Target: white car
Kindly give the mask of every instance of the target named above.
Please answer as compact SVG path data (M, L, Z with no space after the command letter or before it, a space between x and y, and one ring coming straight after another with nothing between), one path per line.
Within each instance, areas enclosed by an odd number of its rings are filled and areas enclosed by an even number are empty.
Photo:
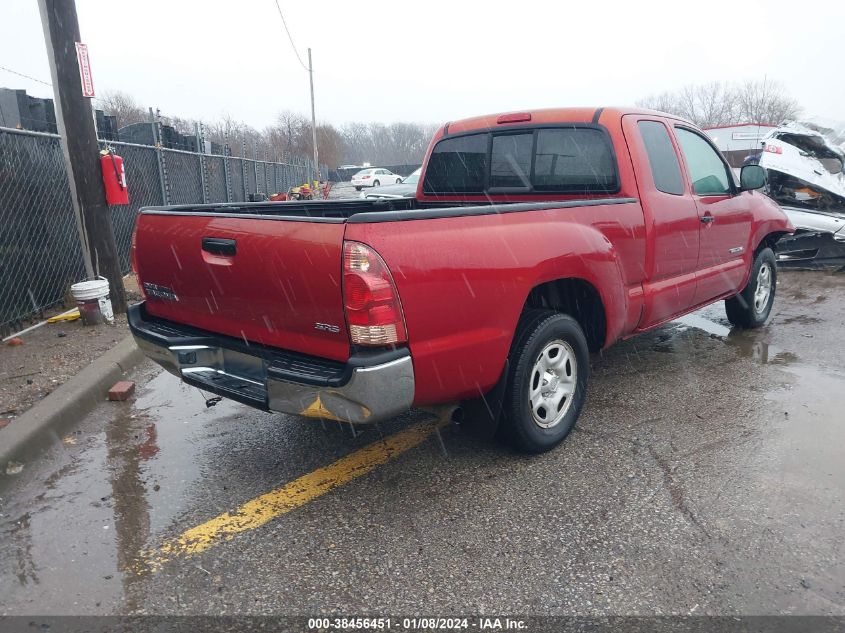
M374 187L360 193L360 198L391 198L414 197L416 193L418 183L421 171L421 167L413 172L407 177L402 179L401 183L384 185L378 187Z
M399 184L402 180L402 176L395 174L388 170L383 168L370 168L359 171L352 176L351 183L357 191L361 191L363 187L374 187L390 184Z

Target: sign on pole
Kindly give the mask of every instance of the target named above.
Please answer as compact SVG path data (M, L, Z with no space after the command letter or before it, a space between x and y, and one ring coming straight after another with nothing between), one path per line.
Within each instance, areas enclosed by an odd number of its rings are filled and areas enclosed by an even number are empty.
M91 71L90 62L87 45L79 42L75 43L82 88L82 97L91 98L95 97L95 93Z

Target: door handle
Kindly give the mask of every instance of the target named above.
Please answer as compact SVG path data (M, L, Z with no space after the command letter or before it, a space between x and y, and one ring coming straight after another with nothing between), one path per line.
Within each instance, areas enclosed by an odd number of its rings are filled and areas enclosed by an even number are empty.
M707 224L711 223L715 221L715 217L711 214L708 213L700 217L700 221L703 223Z
M236 256L236 240L232 239L206 237L202 239L202 250L216 255L229 256Z

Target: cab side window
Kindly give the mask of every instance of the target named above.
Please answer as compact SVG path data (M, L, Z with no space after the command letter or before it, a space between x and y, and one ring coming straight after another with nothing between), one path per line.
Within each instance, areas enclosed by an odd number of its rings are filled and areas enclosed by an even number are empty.
M663 124L657 121L646 121L638 121L638 127L643 140L652 173L655 186L659 191L674 195L684 195L684 188L679 161L666 128Z
M717 152L705 139L698 134L687 129L676 127L675 132L686 162L693 185L694 192L699 195L726 195L732 193L726 165Z

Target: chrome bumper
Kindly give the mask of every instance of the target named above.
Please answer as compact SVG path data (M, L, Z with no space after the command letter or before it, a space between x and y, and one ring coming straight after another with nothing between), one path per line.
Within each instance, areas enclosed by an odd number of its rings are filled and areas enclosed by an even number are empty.
M414 375L411 357L407 355L401 358L378 365L353 369L351 378L345 385L334 388L311 386L288 381L270 379L267 383L270 410L312 417L360 423L375 422L393 417L410 409L414 395Z
M360 423L370 423L390 418L409 409L413 401L415 385L412 360L407 350L398 351L388 360L369 365L368 360L378 360L379 355L372 357L354 357L345 365L334 363L334 376L315 376L315 372L304 372L299 379L296 375L296 368L308 362L291 363L283 369L276 365L285 361L280 351L251 353L258 346L246 351L226 338L186 328L184 336L173 336L174 324L167 323L165 335L155 329L153 319L146 317L141 306L132 306L129 316L130 328L140 349L150 358L187 383L207 391L265 410L309 417Z

